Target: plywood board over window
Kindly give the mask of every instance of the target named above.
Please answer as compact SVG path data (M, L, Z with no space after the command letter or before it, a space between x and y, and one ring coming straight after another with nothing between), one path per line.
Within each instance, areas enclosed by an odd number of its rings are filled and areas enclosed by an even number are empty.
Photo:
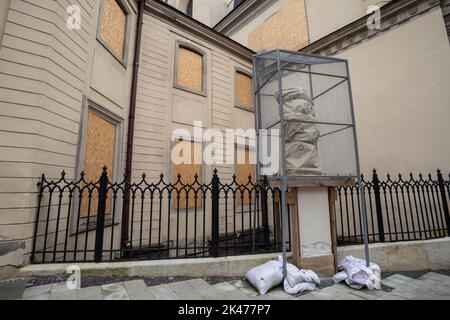
M235 83L236 87L236 106L247 109L251 111L255 110L253 109L253 100L252 81L252 77L239 71L236 71L236 79Z
M94 112L90 111L88 115L84 154L83 169L85 176L85 181L90 182L97 182L100 177L104 166L108 167L108 173L110 181L114 170L115 149L116 141L116 125L106 120ZM80 213L80 217L97 216L98 196L98 192L95 190L92 195L89 212L89 194L87 190L83 194L83 199L81 204ZM107 201L105 213L110 215L111 211L111 201ZM111 193L108 193L108 199L111 199Z
M117 0L103 0L101 16L100 26L100 37L109 48L112 51L119 57L122 58L124 57L125 42L127 25L127 13L119 3Z
M290 50L298 50L308 45L309 41L307 18L306 13L305 0L295 0L271 16L262 24L249 33L248 40L249 48L257 52L278 48Z
M200 52L182 45L178 45L177 57L176 76L176 86L182 89L186 89L193 92L203 94L205 90L204 83L204 55Z
M236 177L236 181L238 185L245 185L249 183L249 175L253 184L256 181L255 176L256 173L254 161L254 152L247 148L243 148L237 147L236 154L236 166L235 171ZM247 205L256 203L254 198L255 196L253 192L251 202L250 199L250 193L246 189L242 197L240 190L236 194L237 202L240 206L242 204ZM251 190L251 186L247 186Z
M181 175L180 183L191 185L192 184L194 189L198 189L200 184L202 184L202 144L197 142L189 141L178 141L176 144L177 150L181 150L178 154L180 157L188 160L184 163L172 165L172 180L175 184L178 180L178 175ZM197 192L197 202L195 198L195 191L190 189L188 193L179 183L174 187L180 191L179 196L179 202L178 199L178 194L175 190L172 194L174 208L184 209L188 208L191 209L196 207L198 208L202 208L202 191ZM193 185L195 182L195 175L197 175L198 184ZM186 203L186 194L188 198Z

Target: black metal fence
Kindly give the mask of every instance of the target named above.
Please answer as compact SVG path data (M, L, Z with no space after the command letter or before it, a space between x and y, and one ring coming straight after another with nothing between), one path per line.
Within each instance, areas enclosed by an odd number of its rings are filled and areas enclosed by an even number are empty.
M280 188L270 187L266 180L255 184L250 177L246 184L238 184L235 175L229 181L220 179L216 170L208 184L203 183L197 175L192 183L184 184L181 175L172 183L165 182L162 173L156 183L148 183L145 174L139 182L131 182L125 178L120 182L114 183L109 180L106 168L97 182L86 182L83 173L77 181L68 181L64 172L58 180L47 180L44 174L39 184L39 193L31 259L32 263L137 260L228 256L232 255L280 252L282 245L281 229L282 221ZM449 236L450 220L448 204L450 200L450 179L445 180L440 170L436 177L419 175L416 180L411 173L407 180L400 175L394 180L389 176L382 182L374 169L371 181L362 178L368 222L368 235L370 243L433 239ZM358 186L340 186L336 188L336 221L338 245L363 244L363 234ZM123 199L129 195L130 211L123 210ZM288 204L288 251L290 246L290 208Z
M247 184L238 184L234 175L228 183L223 183L215 170L210 183L204 184L196 175L193 183L185 184L180 175L176 182L166 183L162 174L156 183L149 183L144 173L140 182L131 182L126 179L116 184L110 181L105 167L99 180L95 182L85 181L83 173L77 181L68 181L64 172L58 180L49 180L43 175L39 185L39 194L31 260L34 263L139 260L197 257L216 257L226 255L275 252L281 250L281 241L280 188L269 187L266 180L260 183L254 183L250 176ZM123 199L130 196L130 211L123 210Z
M366 201L366 210L368 221L368 234L369 242L390 242L416 240L433 239L449 236L450 228L450 221L448 204L450 199L449 180L445 180L442 174L438 169L436 179L430 174L425 177L421 174L415 179L412 173L406 179L400 174L397 179L393 179L389 174L384 182L379 179L376 170L374 170L371 181L362 178L363 188ZM355 186L336 187L337 193L337 202L336 206L337 214L337 235L338 245L363 244L363 227L361 221L361 210L359 200L359 188Z

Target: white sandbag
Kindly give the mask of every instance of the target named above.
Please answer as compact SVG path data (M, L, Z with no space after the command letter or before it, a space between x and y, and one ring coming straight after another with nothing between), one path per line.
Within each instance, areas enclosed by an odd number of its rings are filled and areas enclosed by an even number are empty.
M287 280L286 278L284 281L284 291L289 294L294 295L298 293L307 291L311 291L315 290L316 286L314 283L306 282L300 282L293 286L291 286Z
M311 270L298 269L295 265L288 263L286 265L287 271L286 278L283 283L284 291L289 294L295 294L306 291L311 291L315 289L316 285L320 285L320 280L316 273ZM280 255L277 261L281 264L283 264L283 259Z
M258 291L262 295L266 294L270 289L274 287L279 285L283 280L283 266L280 262L276 261L269 261L259 266L255 267L248 271L245 277Z
M355 289L362 289L364 286L371 290L376 289L381 289L381 271L378 265L374 263L370 263L369 267L366 266L365 260L359 259L352 256L347 256L338 264L338 268L341 272L338 273L333 276L334 283L345 281L351 287Z
M338 283L346 280L347 278L347 273L345 271L341 271L337 273L332 277L332 280L336 283Z

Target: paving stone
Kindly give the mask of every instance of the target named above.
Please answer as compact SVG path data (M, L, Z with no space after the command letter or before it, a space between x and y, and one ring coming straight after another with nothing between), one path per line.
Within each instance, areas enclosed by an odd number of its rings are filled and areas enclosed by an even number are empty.
M450 285L442 284L437 286L436 286L431 289L430 292L432 294L442 295L446 296L450 296Z
M168 284L169 286L181 300L204 300L203 296L202 296L190 285L185 281L180 281L182 282L177 282Z
M376 298L375 300L408 300L405 298L391 293L387 293L381 296Z
M102 290L100 286L96 286L92 287L82 288L77 291L77 299L80 300L104 300Z
M326 298L330 298L328 296L330 295L326 294L320 294L316 291L314 291L308 294L304 296L303 295L301 300L329 300Z
M17 280L9 281L4 281L0 282L0 300L12 300L21 299L23 295L26 288L26 281L21 279Z
M270 296L267 294L263 295L258 295L251 298L253 300L259 301L262 300L275 300L274 297Z
M306 293L308 294L303 294L295 297L295 300L322 300L322 299L316 296L311 293Z
M381 290L372 290L366 289L356 290L356 289L350 292L352 293L350 294L355 295L366 300L373 300L385 294L386 294L386 292Z
M396 274L382 280L382 284L395 288L399 287L406 283L413 281L413 278L411 278L398 274Z
M143 280L134 280L132 281L127 281L123 283L128 295L131 300L154 300L154 295L150 294L148 288L146 284Z
M450 277L443 274L438 273L434 272L429 272L427 273L418 279L430 279L440 283L443 282L449 282L450 284Z
M294 300L295 298L295 296L289 294L280 289L276 289L268 292L268 294L271 298L272 297L277 300Z
M151 287L149 287L149 290L156 300L178 300L180 299L176 294L170 287L170 286L166 284Z
M431 279L425 278L419 278L421 279L416 279L414 280L410 283L407 284L416 288L419 288L423 290L428 290L438 285L440 283Z
M349 293L354 290L347 286L339 284L338 284L322 289L321 289L315 291L326 293L331 295L338 296L344 295Z
M77 298L77 289L69 289L67 285L67 282L61 282L59 283L54 283L53 282L50 296L50 300L76 300Z
M115 283L111 284L103 285L101 287L104 299L107 300L128 300L130 299L127 293L125 286L121 283Z
M188 280L187 283L193 287L195 289L207 300L222 300L225 298L223 294L218 290L212 286L208 284L205 280L201 279L195 279L191 280Z
M408 300L411 300L420 295L424 291L420 292L414 290L402 288L398 289L396 289L391 292L391 294L393 294L397 296L399 296Z
M77 289L72 289L74 290L58 291L52 292L50 295L50 300L77 300Z
M323 300L338 300L339 297L336 295L325 292L321 292L321 291L316 290L311 293L319 297Z
M414 300L450 300L450 297L446 295L445 296L441 295L433 294L426 294L428 295L423 295L415 297Z
M352 293L349 293L339 296L337 300L368 300L364 298L356 295Z
M251 298L246 295L240 290L235 287L231 284L227 282L222 282L224 283L219 283L212 286L216 288L216 289L223 293L225 297L225 299L230 300L248 300Z
M251 298L255 297L259 295L259 293L252 285L245 281L239 280L232 284L240 290L247 296Z
M50 296L51 291L52 287L52 284L48 284L46 285L38 286L34 287L26 288L23 295L23 298L29 298L35 296L42 295L46 295Z
M50 293L44 293L46 294L41 294L28 297L24 297L21 299L26 300L49 300L50 298Z

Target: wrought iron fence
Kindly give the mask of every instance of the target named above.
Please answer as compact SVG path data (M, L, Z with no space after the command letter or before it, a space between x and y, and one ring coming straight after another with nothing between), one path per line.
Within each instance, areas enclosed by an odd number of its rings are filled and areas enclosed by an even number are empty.
M394 180L389 174L384 181L379 180L376 170L373 170L372 180L362 179L364 193L366 200L366 210L368 221L368 234L369 242L389 242L432 239L449 236L450 228L450 221L448 204L450 195L449 180L444 180L442 173L438 169L436 179L430 174L425 177L420 174L417 179L411 174L405 179L401 174ZM361 208L358 200L359 190L357 186L336 186L337 196L336 212L338 245L363 244L363 229L361 221Z
M105 167L100 178L97 182L86 182L83 173L77 181L68 180L64 172L58 180L49 180L43 175L40 183L31 259L32 263L138 260L227 256L231 255L279 252L282 246L281 228L282 222L280 188L269 186L266 179L255 184L250 176L246 184L238 184L235 175L229 181L221 180L215 170L209 183L202 183L200 178L196 176L191 184L185 184L179 175L174 183L166 182L162 173L156 183L149 183L144 173L139 182L131 182L125 178L120 182L111 182ZM394 181L389 174L386 180L380 181L375 169L371 180L362 179L368 222L368 235L370 243L431 239L449 236L450 221L448 204L450 200L450 180L445 180L439 170L435 179L430 174L425 178L420 174L416 180L411 173L407 180L400 175ZM363 237L359 199L359 190L357 186L337 186L336 191L336 226L338 245L363 244ZM288 250L290 250L290 208L288 204ZM123 210L123 200L129 194L130 210Z
M186 185L180 175L173 183L165 182L162 173L156 183L149 183L144 173L140 182L132 182L124 178L122 182L115 183L108 180L108 169L104 168L99 180L95 182L86 181L83 173L77 181L69 181L64 172L58 180L49 180L43 175L39 185L38 207L36 217L31 262L38 263L104 261L199 257L219 257L217 256L273 252L281 250L281 241L280 188L268 186L267 179L255 184L250 176L247 184L238 184L235 176L227 183L223 183L215 170L210 183L204 184L196 175L192 183ZM130 209L128 215L123 208L123 199L129 195Z

